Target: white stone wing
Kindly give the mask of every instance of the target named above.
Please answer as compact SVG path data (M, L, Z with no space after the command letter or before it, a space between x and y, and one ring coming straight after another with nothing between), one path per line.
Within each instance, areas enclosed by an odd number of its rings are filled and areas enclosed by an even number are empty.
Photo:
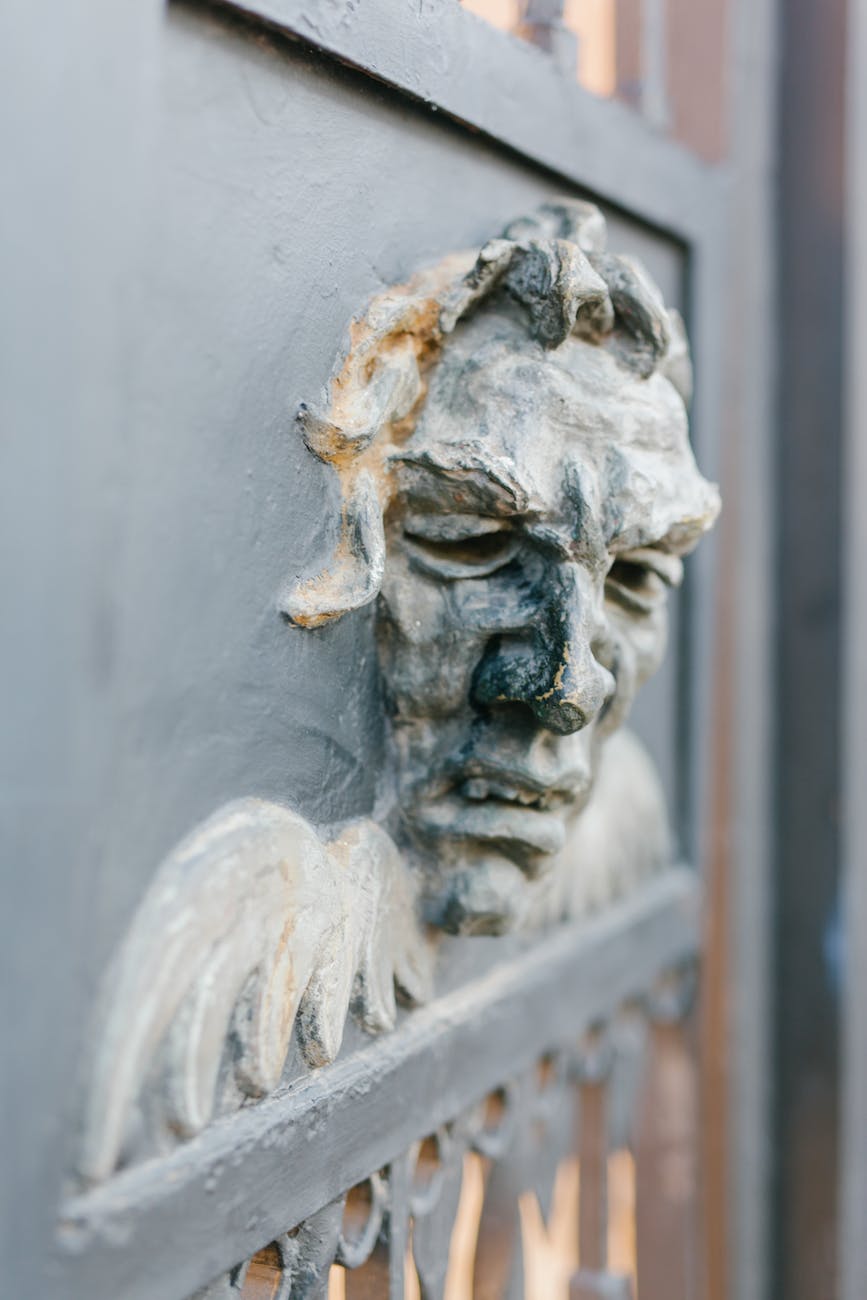
M353 823L327 844L304 819L277 804L246 798L225 806L184 840L161 866L107 974L101 999L79 1170L88 1182L106 1178L117 1168L139 1106L181 1137L192 1136L209 1122L229 1071L238 1101L270 1092L279 1082L296 1024L303 1056L313 1067L331 1062L339 1050L349 1006L371 1032L391 1028L396 1016L395 985L413 1002L425 999L431 956L417 920L410 874L386 832L368 820Z

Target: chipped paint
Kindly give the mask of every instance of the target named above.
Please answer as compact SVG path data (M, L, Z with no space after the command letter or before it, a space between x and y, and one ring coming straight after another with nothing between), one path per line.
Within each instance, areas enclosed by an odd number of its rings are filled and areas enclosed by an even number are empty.
M555 693L562 691L562 686L563 678L570 660L569 646L567 642L563 649L563 660L556 671L551 688L547 692L535 696L536 700L540 702L547 700L553 697Z

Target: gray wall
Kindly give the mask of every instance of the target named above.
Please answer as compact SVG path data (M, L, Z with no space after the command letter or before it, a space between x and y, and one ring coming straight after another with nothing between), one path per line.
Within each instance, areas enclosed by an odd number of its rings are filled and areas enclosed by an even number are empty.
M382 748L370 612L313 634L289 630L275 613L275 593L287 576L312 570L335 523L335 484L300 444L292 419L299 400L317 396L342 345L348 320L372 293L449 249L480 243L504 221L566 187L353 73L191 10L140 6L135 16L85 2L71 5L48 52L25 5L9 9L6 80L18 113L5 123L22 182L4 218L9 259L2 386L4 607L8 623L0 799L4 810L3 979L6 1021L3 1172L11 1277L36 1258L51 1232L77 1106L77 1082L96 983L162 856L194 823L228 799L248 792L280 799L322 822L366 811L372 804ZM642 252L672 302L682 299L682 252L621 219L613 222L613 242ZM643 709L643 724L669 777L674 772L674 664Z

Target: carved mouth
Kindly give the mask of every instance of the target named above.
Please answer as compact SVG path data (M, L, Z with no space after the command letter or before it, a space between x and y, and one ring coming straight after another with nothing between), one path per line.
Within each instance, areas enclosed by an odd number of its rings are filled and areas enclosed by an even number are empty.
M461 853L472 852L472 844L495 849L518 865L528 875L536 875L545 869L545 860L564 848L567 820L587 802L593 781L589 762L564 761L539 764L528 755L510 755L511 762L498 761L494 754L474 755L443 768L444 783L411 801L406 812L414 829L423 839L434 842L453 841L465 845Z
M494 801L499 803L516 805L527 808L540 809L549 808L554 792L537 790L515 784L510 784L500 779L489 779L479 776L472 776L463 781L458 788L458 792L462 798L475 803Z
M557 853L565 843L565 820L563 813L498 797L469 799L456 792L418 806L412 813L413 826L427 839L476 842L496 846L531 875L539 870L539 859Z
M454 787L460 797L472 803L496 802L502 804L544 811L573 807L584 802L589 793L592 781L589 769L561 770L555 777L546 772L547 780L526 768L516 769L475 761L466 766L456 777Z
M425 838L439 840L445 839L494 845L532 875L541 869L540 859L559 852L565 841L566 814L579 800L590 781L571 786L559 785L549 786L528 778L527 774L504 769L481 768L475 764L469 769L456 773L450 790L420 804L412 812L412 822Z

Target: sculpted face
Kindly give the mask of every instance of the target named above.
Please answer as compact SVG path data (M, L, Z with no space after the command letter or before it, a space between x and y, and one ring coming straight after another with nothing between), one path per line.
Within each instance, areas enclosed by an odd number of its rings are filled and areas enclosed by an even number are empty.
M298 417L307 447L336 471L342 498L339 535L317 574L291 574L277 600L284 619L299 629L317 628L376 600L378 647L392 746L377 813L322 831L280 804L247 797L224 806L179 845L161 866L107 977L79 1169L88 1182L105 1177L134 1151L158 1151L169 1133L191 1136L221 1112L278 1086L294 1034L306 1063L319 1067L337 1057L349 1007L371 1033L395 1024L397 997L422 1002L430 991L437 940L425 921L448 931L492 933L578 915L621 896L670 861L665 803L651 760L623 726L635 694L665 653L667 591L681 580L681 559L714 522L717 490L699 475L689 445L685 405L689 367L684 337L640 266L605 250L605 220L593 205L563 198L514 223L477 253L457 253L375 296L349 330L348 348L320 409L302 405Z
M526 882L542 874L567 844L570 825L591 798L602 745L624 720L638 688L658 666L667 644L666 592L682 580L681 554L691 548L715 507L715 494L694 466L683 399L661 372L643 379L603 346L573 336L551 351L529 337L521 316L504 305L458 327L432 376L423 411L411 436L393 458L398 489L387 520L385 577L380 604L381 659L393 724L402 833L429 872L430 917L448 928L498 929L509 922Z
M352 329L349 349L322 414L303 408L299 416L309 448L338 468L344 500L342 541L321 574L287 588L281 609L296 626L315 626L375 599L380 660L392 743L394 797L387 828L420 875L426 919L447 930L494 932L551 915L573 915L615 894L661 863L668 851L664 800L649 758L622 728L637 690L658 665L666 648L666 592L681 581L681 560L713 522L719 505L716 489L702 478L692 457L683 395L689 388L689 360L682 329L639 264L606 251L605 221L596 207L560 199L511 225L477 254L456 254L374 299Z

